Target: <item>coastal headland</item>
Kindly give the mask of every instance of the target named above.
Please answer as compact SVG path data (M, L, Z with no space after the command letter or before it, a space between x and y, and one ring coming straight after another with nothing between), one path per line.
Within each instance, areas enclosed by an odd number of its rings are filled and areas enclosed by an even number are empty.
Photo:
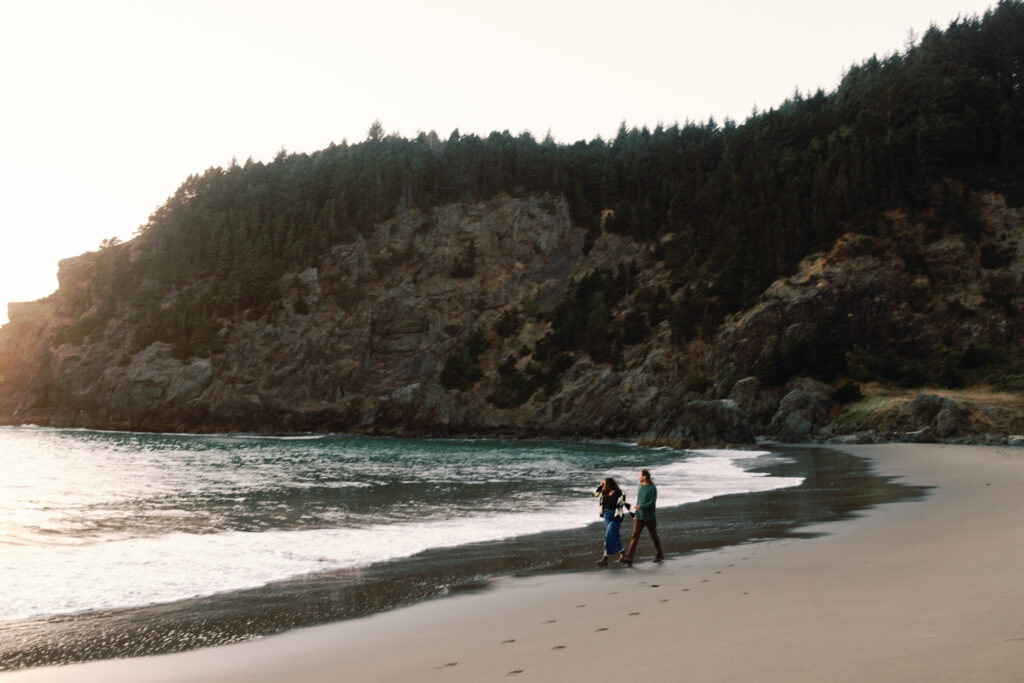
M363 141L191 174L129 241L105 240L99 249L59 261L57 291L41 300L9 304L9 323L0 327L0 424L153 432L339 433L371 435L631 439L674 445L753 444L758 435L780 442L886 443L900 441L1014 445L1024 433L1024 144L1021 84L1023 2L1005 0L988 13L934 29L904 52L850 67L834 91L793 97L744 121L620 129L614 138L563 144L527 133L387 135L378 120Z
M508 576L446 598L207 649L0 673L6 681L554 681L599 679L726 681L1021 681L1024 664L1024 515L1020 515L1024 455L1024 0L1001 0L991 12L932 29L902 52L850 67L833 92L800 93L745 120L621 128L614 138L563 144L528 133L388 135L377 120L363 140L190 174L129 241L104 240L99 249L60 261L57 291L38 301L11 303L0 333L0 426L142 433L602 440L669 448L798 444L866 457L881 476L929 490L922 500L880 503L849 518L805 525L800 532L701 551L676 548L665 563ZM73 624L66 632L110 648L97 656L129 654ZM779 506L758 503L757 511L783 519ZM34 558L24 575L47 566ZM556 461L546 476L565 476ZM25 630L4 643L24 644Z
M763 681L958 680L1015 681L1024 667L1024 589L1018 577L1024 560L1024 520L1019 513L1019 493L1024 482L1024 452L1014 448L922 444L842 445L844 451L870 459L879 474L931 489L923 500L883 504L851 519L805 527L803 537L754 542L622 569L504 579L483 591L432 601L362 619L295 631L250 642L178 654L33 669L0 676L5 681L325 681L331 680L404 681L568 680L602 676L611 668L619 675L657 680Z

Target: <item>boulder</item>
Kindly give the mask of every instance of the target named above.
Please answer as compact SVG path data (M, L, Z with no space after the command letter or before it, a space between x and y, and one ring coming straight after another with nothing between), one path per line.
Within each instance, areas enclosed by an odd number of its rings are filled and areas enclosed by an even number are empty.
M736 402L739 407L747 414L754 426L761 428L768 424L772 416L777 410L779 403L777 396L771 391L765 388L757 377L751 376L737 381L729 393L728 398Z
M967 422L965 410L957 403L951 399L932 394L918 394L914 399L903 407L900 412L900 417L918 430L928 427L933 429L938 438L945 439L959 435L962 431Z
M787 385L789 390L783 397L776 412L768 426L767 434L783 442L801 442L810 440L815 430L828 424L833 405L832 397L833 391L831 387L821 382L808 378L797 378Z

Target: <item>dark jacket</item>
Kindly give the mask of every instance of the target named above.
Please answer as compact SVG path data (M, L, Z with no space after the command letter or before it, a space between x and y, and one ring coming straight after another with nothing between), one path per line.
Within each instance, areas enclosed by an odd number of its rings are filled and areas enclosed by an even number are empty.
M613 491L606 496L600 488L593 494L600 497L599 517L604 517L605 510L614 510L614 519L621 520L624 515L624 510L631 508L626 501L625 493L620 490Z

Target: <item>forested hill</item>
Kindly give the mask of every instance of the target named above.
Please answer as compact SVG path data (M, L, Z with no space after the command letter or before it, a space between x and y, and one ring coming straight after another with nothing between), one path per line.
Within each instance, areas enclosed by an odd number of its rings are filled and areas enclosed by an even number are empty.
M923 267L922 246L960 235L987 268L1007 266L1016 259L979 206L979 196L1000 196L1011 210L1024 201L1024 2L1005 0L984 15L932 28L903 53L871 58L848 71L835 91L801 94L745 120L620 129L614 138L561 144L526 133L399 137L374 124L362 143L341 143L310 155L281 152L271 163L247 162L189 177L128 244L109 246L86 262L65 264L50 329L53 349L105 348L123 368L161 341L178 360L205 359L215 368L230 367L244 324L282 325L289 316L324 316L367 298L367 282L381 286L394 268L412 271L426 244L460 246L444 274L458 285L489 275L481 226L464 215L460 230L444 222L458 206L530 207L543 223L567 208L566 226L580 231L579 253L558 270L566 285L545 307L536 288L512 292L485 310L505 321L500 330L449 324L434 364L425 363L416 382L468 393L483 379L496 410L558 396L564 372L584 361L625 372L639 351L669 342L669 355L723 342L723 323L762 300L772 282L794 274L809 253L832 250L839 236L853 231L874 240L873 253L897 253L910 270ZM907 362L938 357L968 345L986 348L981 366L1004 357L1005 340L931 335L924 347L866 338L856 340L861 354L890 360L860 363L864 379L908 380ZM760 344L774 353L730 366L706 351L697 367L689 366L692 394L756 368L766 381L783 382L796 371L783 367L796 345L767 337ZM336 261L369 245L375 248L373 267L339 289L295 275L363 267ZM48 392L32 404L42 406L61 390L56 350L32 380ZM853 340L844 339L820 375L830 378L849 371ZM1016 316L1012 283L986 288L1004 314ZM402 249L380 237L382 224L400 232L415 222ZM347 391L339 379L325 395L307 397L336 404ZM522 347L488 360L498 339L514 339ZM803 332L804 344L828 345L820 329ZM4 358L16 359L10 330ZM361 396L371 395L373 382L365 378ZM524 326L538 332L522 340Z
M445 140L432 133L408 139L388 134L376 123L363 143L334 145L312 155L280 153L274 161L215 168L189 178L141 230L153 246L101 296L111 302L128 298L145 308L140 322L153 321L135 346L160 338L202 355L207 336L158 311L165 290L211 278L175 315L232 316L248 309L266 310L279 296L274 283L285 271L314 264L329 246L351 240L402 209L486 200L500 193L522 196L543 191L567 198L573 221L596 238L606 211L615 211L604 229L656 244L680 287L699 278L712 284L696 303L687 298L678 316L691 318L693 305L716 319L751 303L778 275L790 272L804 255L829 244L850 220L873 221L880 209L942 209L943 215L961 221L968 211L961 188L997 190L1018 204L1024 197L1024 4L1004 1L984 17L959 20L943 31L933 27L906 53L871 59L850 69L834 93L797 94L776 108L750 117L744 124L711 121L651 129L620 129L615 139L563 144L497 131L484 138L452 132Z

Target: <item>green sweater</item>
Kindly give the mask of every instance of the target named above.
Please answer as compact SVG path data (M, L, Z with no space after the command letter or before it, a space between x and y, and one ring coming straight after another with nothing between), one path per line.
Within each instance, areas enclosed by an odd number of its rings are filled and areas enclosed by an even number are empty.
M657 495L657 489L655 485L652 484L648 485L641 485L638 491L637 502L634 509L636 518L643 521L656 521L655 510Z

